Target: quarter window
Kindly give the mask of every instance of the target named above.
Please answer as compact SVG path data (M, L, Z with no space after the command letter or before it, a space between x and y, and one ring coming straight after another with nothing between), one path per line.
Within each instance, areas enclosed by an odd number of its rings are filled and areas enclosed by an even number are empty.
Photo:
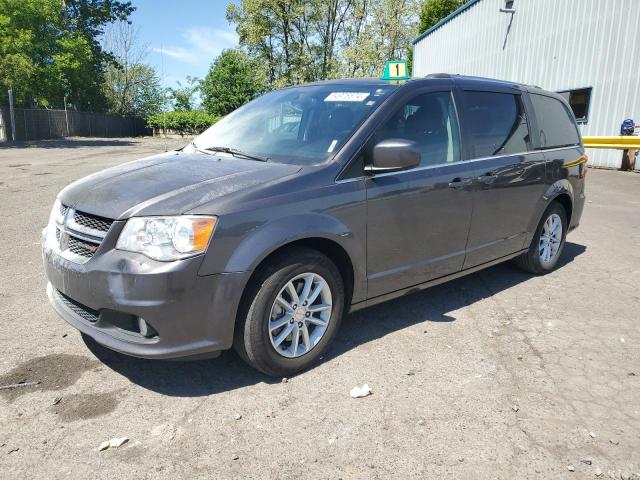
M467 134L473 159L501 155L506 155L522 153L528 151L529 137L529 131L525 112L520 95L493 92L467 91L464 95L464 115Z
M544 95L532 94L531 99L533 106L539 131L539 143L542 148L551 148L567 146L579 144L580 140L577 128L571 112L561 101L556 98L550 97Z
M414 97L395 113L374 135L372 146L383 140L393 138L401 138L415 141L421 153L421 166L445 164L460 161L460 150L459 129L456 117L455 108L450 91L427 93Z
M581 89L577 89L558 92L569 104L578 123L587 123L591 96L591 88L585 88Z

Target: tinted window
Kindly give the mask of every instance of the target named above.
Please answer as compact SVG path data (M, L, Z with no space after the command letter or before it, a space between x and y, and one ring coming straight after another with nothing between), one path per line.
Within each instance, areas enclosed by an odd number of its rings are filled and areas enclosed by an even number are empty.
M577 121L581 123L587 123L591 93L591 88L584 88L586 89L581 89L559 92L559 93L569 104Z
M562 102L554 98L536 94L532 94L531 98L539 130L538 133L541 147L546 148L558 147L578 144L580 141L577 128L574 122L572 113Z
M466 91L464 95L464 117L473 159L498 155L507 155L525 152L528 150L529 136L527 121L520 95L490 92L476 92Z
M451 93L447 91L422 94L415 97L400 108L391 119L386 122L374 135L373 144L389 138L403 138L415 141L422 155L421 165L435 165L460 161L459 142L459 130L456 118L455 109Z

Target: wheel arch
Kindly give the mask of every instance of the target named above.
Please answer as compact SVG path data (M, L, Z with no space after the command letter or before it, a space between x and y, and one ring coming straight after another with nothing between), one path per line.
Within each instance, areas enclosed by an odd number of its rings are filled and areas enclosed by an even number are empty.
M560 203L563 207L565 211L567 218L567 226L571 224L571 219L573 211L573 201L571 197L568 193L564 192L557 195L550 200L549 205L554 202Z
M297 239L281 245L262 257L258 264L254 268L245 288L247 290L259 274L274 258L286 255L288 251L294 250L297 248L304 248L316 251L324 255L332 261L340 272L343 282L345 290L345 309L347 312L353 295L355 274L353 263L348 253L340 244L333 240L323 237L316 237L318 236Z
M567 215L567 225L570 225L571 219L573 212L573 188L570 182L564 178L551 184L540 198L534 212L531 216L529 223L526 237L523 243L523 248L527 248L531 241L539 223L544 213L555 200L562 205Z
M254 229L236 245L231 256L227 258L221 268L222 272L251 272L251 277L276 255L294 247L303 247L315 250L323 254L333 261L341 273L349 299L357 302L363 300L366 295L366 273L365 268L366 260L364 226L363 222L356 222L353 231L338 217L321 213L307 213L305 214L283 217L266 223Z

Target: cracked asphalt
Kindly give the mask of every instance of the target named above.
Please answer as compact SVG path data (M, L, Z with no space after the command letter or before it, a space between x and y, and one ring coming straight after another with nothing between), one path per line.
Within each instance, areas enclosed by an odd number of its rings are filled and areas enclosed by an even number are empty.
M533 277L506 264L347 316L336 343L319 366L285 382L264 377L244 365L231 351L214 360L185 363L139 360L112 353L86 339L56 316L47 303L39 243L55 194L69 182L103 168L181 145L152 139L77 139L41 142L20 148L0 147L0 200L3 205L0 292L0 386L20 382L40 382L34 385L0 391L0 479L312 478L317 479L461 478L466 479L550 479L631 478L640 472L640 174L590 169L587 179L588 199L580 228L569 235L561 268L545 277ZM114 436L130 438L123 446L98 452L98 445ZM351 399L350 389L367 382L374 392L367 398Z

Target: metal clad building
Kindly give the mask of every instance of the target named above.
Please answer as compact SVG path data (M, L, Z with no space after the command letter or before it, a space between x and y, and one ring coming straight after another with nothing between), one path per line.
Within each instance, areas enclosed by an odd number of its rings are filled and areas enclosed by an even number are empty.
M574 108L583 135L618 135L621 121L630 117L640 124L640 0L471 0L414 41L413 75L418 77L441 72L488 77L535 85L548 90L563 92ZM604 167L620 167L622 152L613 150L590 150L589 164ZM512 9L513 13L500 11Z

